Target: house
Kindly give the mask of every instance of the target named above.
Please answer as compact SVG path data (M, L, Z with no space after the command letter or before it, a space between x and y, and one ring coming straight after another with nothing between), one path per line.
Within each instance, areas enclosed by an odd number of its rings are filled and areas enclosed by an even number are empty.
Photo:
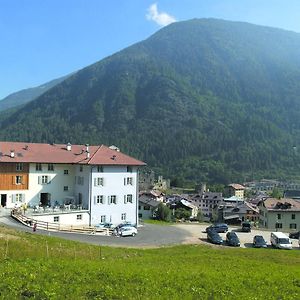
M242 201L244 202L229 203L231 202L224 202L218 207L219 211L219 220L228 223L233 223L237 224L244 221L258 222L259 218L259 210L248 202Z
M267 228L271 230L287 231L300 230L300 201L292 199L287 198L277 199L273 198L269 198L259 203L259 220L260 226Z
M205 191L203 191L199 193L192 196L191 197L191 198L194 202L198 204L199 210L200 208L202 212L205 219L210 220L212 217L214 213L215 209L223 200L223 198L222 193Z
M25 205L38 211L43 208L40 215L36 214L36 218L46 220L50 222L84 224L92 225L102 222L109 222L117 224L126 220L137 224L138 218L138 167L146 165L145 163L124 154L116 147L80 145L62 144L46 144L14 142L0 142L0 188L1 206L8 208L20 207ZM65 208L62 214L58 208ZM73 213L72 208L78 210ZM43 215L43 210L48 213Z
M164 194L159 191L156 191L152 190L148 192L144 191L139 193L139 205L138 212L139 218L144 219L151 219L153 216L153 210L157 207L159 203L164 202Z
M230 184L225 188L225 192L228 197L234 196L240 198L240 199L244 199L244 193L245 187L239 184L233 183L231 184Z

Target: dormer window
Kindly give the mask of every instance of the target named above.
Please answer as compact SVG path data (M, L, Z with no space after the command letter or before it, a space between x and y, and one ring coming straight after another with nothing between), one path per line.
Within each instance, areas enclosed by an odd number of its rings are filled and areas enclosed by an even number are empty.
M21 163L17 163L16 166L16 171L23 171L23 164Z
M36 171L42 171L42 164L40 163L36 163Z

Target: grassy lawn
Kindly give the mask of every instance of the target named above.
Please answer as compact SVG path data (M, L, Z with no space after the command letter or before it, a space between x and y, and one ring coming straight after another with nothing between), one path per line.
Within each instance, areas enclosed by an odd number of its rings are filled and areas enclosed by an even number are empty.
M300 250L289 251L268 249L244 249L212 247L197 245L186 245L153 249L129 249L94 246L55 238L20 232L0 227L0 299L7 299L300 299Z

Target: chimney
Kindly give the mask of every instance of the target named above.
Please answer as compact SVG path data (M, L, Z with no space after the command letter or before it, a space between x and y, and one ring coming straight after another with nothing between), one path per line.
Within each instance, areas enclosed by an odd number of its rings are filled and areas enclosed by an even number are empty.
M67 151L71 151L72 145L69 143L66 145Z
M86 152L86 159L89 159L90 157L90 152Z
M15 157L15 150L10 150L10 157L13 158Z
M89 152L89 144L84 145L86 146L86 152Z

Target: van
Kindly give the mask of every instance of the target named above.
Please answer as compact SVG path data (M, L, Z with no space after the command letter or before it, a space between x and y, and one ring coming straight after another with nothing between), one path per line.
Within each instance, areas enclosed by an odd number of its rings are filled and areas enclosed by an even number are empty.
M271 232L271 245L274 247L281 249L292 249L292 243L288 236L281 232Z
M228 225L226 224L220 223L222 224L216 224L210 225L210 226L206 228L206 232L210 231L208 230L213 230L217 232L218 233L222 232L224 233L228 231Z
M250 222L242 222L242 226L241 231L244 232L251 232L251 226Z

